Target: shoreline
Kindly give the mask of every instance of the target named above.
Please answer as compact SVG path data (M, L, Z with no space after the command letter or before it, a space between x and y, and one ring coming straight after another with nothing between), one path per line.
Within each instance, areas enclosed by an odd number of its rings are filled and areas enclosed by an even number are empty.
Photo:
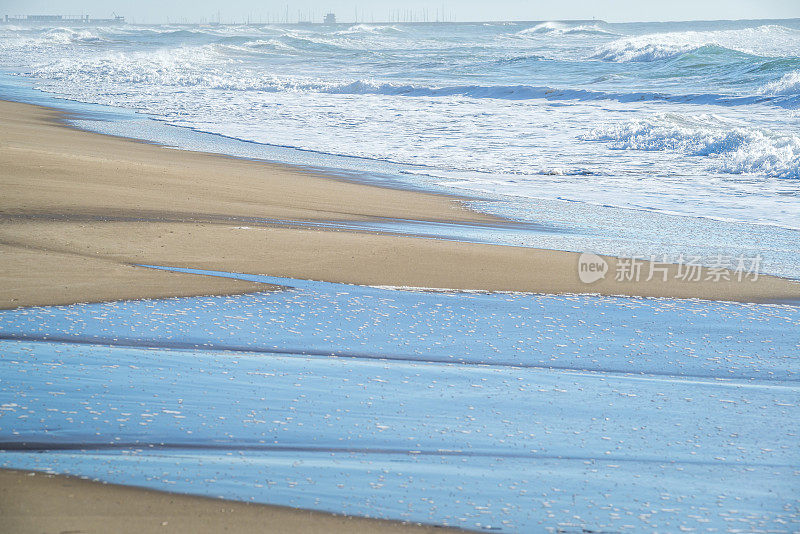
M512 223L465 208L462 198L441 194L395 189L325 177L290 166L187 151L79 130L63 124L64 113L40 106L1 101L0 163L9 171L0 180L6 193L0 203L0 244L5 270L0 292L0 309L131 299L243 293L273 289L262 284L153 270L135 266L142 264L256 274L363 285L425 287L465 290L683 298L756 302L800 300L800 282L762 274L757 281L675 281L677 265L670 266L668 280L619 282L609 277L592 284L583 284L578 278L577 264L580 253L466 242L386 233L313 227L314 223L399 219L411 221L486 225L501 228ZM611 274L617 267L617 259L605 256ZM288 220L310 225L295 228L279 222Z
M780 531L800 522L800 402L800 159L800 126L786 117L800 112L800 94L794 94L800 19L647 22L541 21L444 25L410 22L407 28L343 22L306 28L300 11L295 25L213 22L69 28L76 15L30 15L33 25L5 25L0 73L0 481L0 533L345 533L714 531ZM460 18L458 4L435 18Z
M355 534L375 532L388 533L446 533L468 532L457 528L336 514L326 512L176 493L95 481L72 475L54 475L45 472L0 468L0 517L5 527L18 534L49 532L104 532L126 533L168 532L183 533L212 532L263 533L265 524L269 524L272 531L287 532L349 532Z

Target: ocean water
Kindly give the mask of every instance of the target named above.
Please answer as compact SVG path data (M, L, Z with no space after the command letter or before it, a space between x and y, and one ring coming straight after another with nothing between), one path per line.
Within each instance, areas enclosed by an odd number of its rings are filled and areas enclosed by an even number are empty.
M800 19L769 21L613 24L596 21L577 22L296 26L267 25L209 26L128 26L88 28L43 28L0 25L0 70L32 80L36 88L67 98L131 109L168 124L267 145L397 165L399 179L439 189L513 200L503 214L523 221L536 218L526 199L570 200L585 203L800 229Z
M233 296L146 300L0 310L0 467L41 470L172 491L502 532L637 532L644 531L748 532L795 531L800 525L796 498L800 490L799 307L666 299L467 292L427 292L191 270L282 285L284 290Z

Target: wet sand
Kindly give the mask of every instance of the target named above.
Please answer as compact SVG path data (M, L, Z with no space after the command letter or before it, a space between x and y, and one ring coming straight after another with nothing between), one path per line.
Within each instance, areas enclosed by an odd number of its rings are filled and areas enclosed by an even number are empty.
M270 288L261 284L203 276L154 271L136 264L164 265L359 284L556 293L586 293L757 301L800 297L800 284L764 275L757 281L685 282L674 279L675 267L671 268L668 281L617 282L612 275L590 286L578 280L576 253L468 243L361 232L288 226L278 221L365 221L386 218L499 225L504 221L465 209L461 198L382 188L321 176L297 168L172 149L129 140L75 130L64 125L61 112L26 104L0 102L0 186L4 192L0 200L0 308L126 299L244 293ZM613 275L617 260L606 257Z
M242 533L313 533L346 532L353 534L378 532L385 533L437 533L464 532L453 529L363 518L341 516L319 512L168 493L90 481L76 477L0 469L0 530L14 534L77 533L215 533L229 532Z

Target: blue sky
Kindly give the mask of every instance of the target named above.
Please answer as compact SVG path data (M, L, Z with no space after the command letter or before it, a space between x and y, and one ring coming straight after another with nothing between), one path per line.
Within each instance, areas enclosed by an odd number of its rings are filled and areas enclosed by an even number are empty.
M335 11L340 21L351 22L357 14L361 21L381 21L389 19L391 13L412 11L418 19L425 13L430 20L440 16L442 12L461 21L476 20L525 20L590 19L594 17L610 21L631 21L800 17L800 0L545 0L541 1L503 0L463 0L439 1L409 0L403 1L303 0L288 2L284 0L80 0L0 0L0 14L16 15L49 13L78 15L85 13L95 17L108 17L113 12L141 22L185 21L190 22L216 19L218 13L223 22L250 20L259 21L285 16L288 11L290 21L296 21L298 17L319 19L327 11Z

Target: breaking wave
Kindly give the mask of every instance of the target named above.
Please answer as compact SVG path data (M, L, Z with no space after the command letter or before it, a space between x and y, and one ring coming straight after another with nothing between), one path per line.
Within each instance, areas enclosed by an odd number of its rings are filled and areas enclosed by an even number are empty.
M795 56L800 55L800 32L786 27L773 25L765 25L754 28L705 32L694 31L650 34L621 38L599 46L590 57L599 60L613 62L649 62L673 58L705 48L712 47L732 52L764 57L785 57L789 51L795 50Z
M794 71L785 74L780 80L770 82L763 87L762 93L767 95L790 96L796 96L800 95L800 71Z
M554 36L567 35L619 35L595 24L584 24L575 26L571 26L567 24L558 22L545 22L533 27L519 31L516 35L520 36L543 35L550 35Z
M61 46L75 44L88 44L99 43L109 40L103 35L101 30L75 29L63 27L49 29L34 36L28 36L22 28L15 30L16 27L6 27L0 37L0 49L7 49L23 51L35 50L44 47ZM12 40L3 38L3 34L21 32L24 36Z
M348 35L369 34L392 33L401 33L404 31L393 25L380 25L356 24L346 29L333 32L333 35Z
M710 164L709 170L733 174L756 174L779 178L800 179L800 137L790 133L781 133L732 124L713 116L705 115L691 118L672 114L665 114L644 120L639 119L596 129L581 138L588 140L608 142L611 148L619 150L668 151L683 153L690 156L706 156Z

